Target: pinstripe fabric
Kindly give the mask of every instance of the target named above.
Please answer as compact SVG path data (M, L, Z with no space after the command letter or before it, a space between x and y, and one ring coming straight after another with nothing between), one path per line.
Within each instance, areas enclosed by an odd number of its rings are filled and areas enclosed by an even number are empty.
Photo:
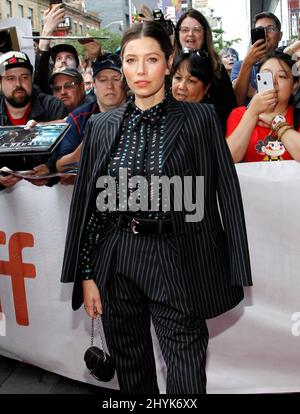
M151 316L167 367L167 393L176 394L205 393L206 384L205 359L208 340L208 333L205 321L198 318L190 308L183 289L178 281L181 275L175 259L176 248L172 240L166 237L134 235L130 232L125 230L121 231L115 230L118 234L118 242L115 248L115 268L101 294L104 312L102 318L108 346L115 361L121 391L125 393L158 393L152 341L150 330L150 316ZM104 259L106 244L110 246L110 239L115 238L111 231L103 241L100 256ZM100 272L106 273L106 261L101 261L100 266Z
M237 175L225 140L222 136L215 114L210 105L201 105L178 102L171 100L168 105L165 134L165 144L163 150L163 173L170 177L177 175L183 177L187 175L204 176L205 184L205 207L204 219L198 223L185 223L186 211L178 212L170 211L174 232L173 242L176 247L176 263L180 270L176 282L184 294L190 309L200 318L205 319L217 316L235 306L243 297L243 286L251 285L251 273L242 201ZM72 200L62 275L62 282L74 281L73 298L73 309L79 308L82 303L82 293L81 282L77 269L78 252L82 237L82 230L92 207L97 178L105 173L109 157L116 143L125 110L125 106L114 111L93 116L90 120L86 131L81 165ZM97 280L103 288L115 265L113 249L119 239L115 233L110 239L110 245L107 249L107 273L101 275L97 271ZM222 222L218 209L218 201L222 217ZM95 266L96 270L100 260L96 260Z

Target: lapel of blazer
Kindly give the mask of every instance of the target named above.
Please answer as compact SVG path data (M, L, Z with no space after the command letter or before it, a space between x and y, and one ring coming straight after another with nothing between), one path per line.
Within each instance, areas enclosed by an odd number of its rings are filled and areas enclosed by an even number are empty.
M111 111L105 121L104 130L103 148L100 149L100 153L94 155L97 157L95 169L96 173L103 170L104 163L109 156L110 156L112 152L119 135L121 124L122 126L123 117L127 107L127 105L125 104L115 110Z
M176 142L176 139L183 125L183 121L185 117L185 115L179 102L171 98L168 103L166 121L165 133L163 151L162 157L163 161L163 169L166 162L173 149Z
M125 104L113 111L111 113L107 120L106 124L105 143L105 152L109 152L114 144L119 135L119 133L120 129L127 106L126 104Z

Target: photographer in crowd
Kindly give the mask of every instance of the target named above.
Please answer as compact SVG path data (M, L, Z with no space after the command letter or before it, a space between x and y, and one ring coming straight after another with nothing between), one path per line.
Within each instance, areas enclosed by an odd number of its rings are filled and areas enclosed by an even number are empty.
M239 106L247 105L256 92L256 75L258 71L259 62L268 54L273 52L277 49L282 36L281 27L281 23L277 17L273 13L267 12L258 13L254 18L253 23L253 28L263 27L265 31L265 39L256 40L249 49L246 56L243 61L237 61L234 65L232 70L231 77L238 105Z

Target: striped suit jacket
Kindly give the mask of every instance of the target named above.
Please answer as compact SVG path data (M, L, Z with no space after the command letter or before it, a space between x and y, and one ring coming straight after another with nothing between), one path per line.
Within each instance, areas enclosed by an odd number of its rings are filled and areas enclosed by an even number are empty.
M168 104L163 153L163 176L204 176L204 217L201 222L187 223L185 219L186 211L173 211L171 201L171 217L176 245L176 260L181 272L181 281L191 307L199 317L206 319L214 317L234 307L243 297L243 286L252 285L248 247L241 193L235 168L228 148L213 109L210 105L183 103L171 99ZM126 107L125 105L115 110L92 116L86 129L80 169L75 185L70 212L61 282L74 282L72 305L75 311L82 305L82 284L77 265L79 248L83 238L83 229L90 214L94 207L96 184L97 178L107 174L107 166L118 139ZM108 275L97 275L97 282L104 287ZM113 255L106 259L113 261ZM114 248L114 239L110 249Z

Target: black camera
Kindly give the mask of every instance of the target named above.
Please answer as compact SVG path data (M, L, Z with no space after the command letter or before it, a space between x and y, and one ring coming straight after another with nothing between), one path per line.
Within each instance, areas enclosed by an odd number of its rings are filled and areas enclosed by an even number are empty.
M100 381L107 382L111 380L114 376L115 372L115 365L112 357L105 352L99 348L94 346L90 346L86 351L84 355L84 359L87 367L94 378Z
M157 21L163 28L167 33L169 37L170 36L174 34L175 28L173 22L170 20L166 20L161 9L154 9L152 13L155 21Z

